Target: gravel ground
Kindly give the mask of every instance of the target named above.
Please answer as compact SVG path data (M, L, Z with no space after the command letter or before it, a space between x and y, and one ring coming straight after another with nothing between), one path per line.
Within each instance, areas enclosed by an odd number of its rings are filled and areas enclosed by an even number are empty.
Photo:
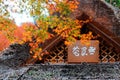
M81 64L70 64L54 65L37 64L35 65L29 65L25 67L16 68L16 69L11 68L4 65L0 65L0 80L120 80L120 63L108 63L104 64L106 63L98 64L93 63L87 64L88 63L85 63Z

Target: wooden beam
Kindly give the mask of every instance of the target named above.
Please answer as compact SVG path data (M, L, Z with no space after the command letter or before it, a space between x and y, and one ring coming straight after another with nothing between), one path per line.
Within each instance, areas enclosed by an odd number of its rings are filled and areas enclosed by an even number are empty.
M98 23L94 21L93 21L89 23L90 27L89 28L101 36L105 41L114 46L118 54L119 52L120 54L120 39L111 32L104 27L106 26L101 25Z

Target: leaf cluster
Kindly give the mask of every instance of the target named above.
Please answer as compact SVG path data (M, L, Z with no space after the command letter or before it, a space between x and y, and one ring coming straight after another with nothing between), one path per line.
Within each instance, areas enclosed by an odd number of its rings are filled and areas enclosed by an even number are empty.
M107 2L113 5L114 6L118 7L119 9L120 7L120 0L104 0Z
M15 24L9 20L2 18L0 18L0 29L7 37L8 35L8 39L12 40L12 42L16 42L21 44L28 43L31 49L30 48L30 52L33 56L33 58L39 58L41 60L44 54L46 54L46 51L45 53L41 53L42 50L40 44L44 43L47 39L53 38L54 36L59 35L63 37L66 41L65 42L66 45L68 45L75 41L78 37L80 38L82 36L84 39L85 37L81 35L80 31L81 28L83 24L89 22L89 20L83 21L78 20L70 18L72 11L73 13L76 9L78 4L77 0L51 0L53 1L47 0L29 0L28 4L31 6L30 9L30 11L31 15L36 17L35 21L35 25L28 23L26 23L22 24L23 32L22 36L24 36L21 39L16 37L14 37L14 30L17 28ZM45 16L41 15L42 11L42 10L47 9L49 14L49 16ZM88 34L88 39L90 39L91 33ZM24 2L26 2L26 0L21 0ZM49 30L50 28L52 31L51 33Z

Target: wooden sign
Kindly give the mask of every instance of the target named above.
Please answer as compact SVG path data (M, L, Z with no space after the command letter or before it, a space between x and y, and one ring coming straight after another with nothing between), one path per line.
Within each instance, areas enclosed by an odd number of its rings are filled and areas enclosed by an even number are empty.
M99 62L99 41L97 40L81 41L79 40L77 41L73 44L68 46L68 63L73 63L88 62Z

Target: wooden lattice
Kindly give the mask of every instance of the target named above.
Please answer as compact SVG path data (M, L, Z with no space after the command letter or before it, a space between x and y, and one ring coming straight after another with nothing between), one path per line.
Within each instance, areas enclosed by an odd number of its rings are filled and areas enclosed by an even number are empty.
M67 48L62 40L61 42L60 42L53 48L49 51L49 53L50 55L46 57L45 62L56 63L66 63L67 61Z
M120 54L116 53L115 48L111 45L107 44L102 38L99 38L100 43L99 48L99 56L100 62L115 62L120 61ZM53 64L58 63L67 63L67 48L64 43L63 41L61 42L56 46L49 51L50 55L47 56L45 60L45 62L48 62Z
M115 48L113 46L106 42L101 38L99 39L100 43L100 47L98 48L100 48L99 53L100 56L99 57L101 62L116 62L120 60L120 54L118 53L116 53Z

